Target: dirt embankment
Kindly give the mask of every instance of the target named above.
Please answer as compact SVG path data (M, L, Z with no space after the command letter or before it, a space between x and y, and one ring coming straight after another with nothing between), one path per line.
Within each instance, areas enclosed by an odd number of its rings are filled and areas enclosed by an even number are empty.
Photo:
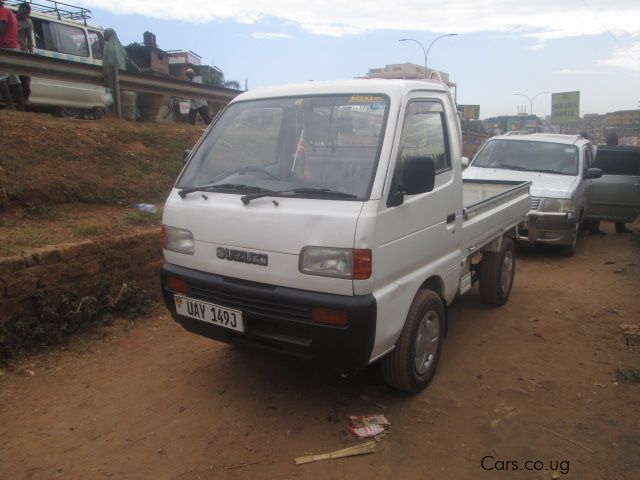
M130 210L134 203L162 203L182 167L182 151L192 147L202 133L202 127L180 124L135 123L111 120L87 121L61 119L39 114L0 111L0 134L2 146L0 160L0 256L15 254L30 248L76 240L95 239L101 236L128 232L145 224L157 222L158 218L141 217Z
M452 304L449 328L438 373L425 392L411 396L394 392L384 385L376 366L343 380L333 372L318 371L296 361L234 348L186 332L170 319L162 306L131 328L121 322L72 342L65 350L25 359L0 377L0 477L11 479L285 479L522 479L636 480L640 471L640 384L620 374L640 369L639 345L628 346L619 325L635 323L640 316L639 238L614 234L611 224L605 224L606 236L581 236L576 256L565 259L552 250L525 250L519 253L517 276L509 303L499 309L483 306L476 288ZM295 467L292 459L308 452L319 454L359 443L346 429L349 415L383 413L393 425L374 454Z

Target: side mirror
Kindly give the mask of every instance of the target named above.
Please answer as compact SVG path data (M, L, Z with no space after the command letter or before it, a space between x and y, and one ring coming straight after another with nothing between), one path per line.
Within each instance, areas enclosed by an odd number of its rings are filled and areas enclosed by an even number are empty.
M429 192L433 190L435 182L435 165L432 157L412 157L406 159L404 167L403 182L403 189L405 194L412 195Z
M602 170L599 168L589 168L586 172L584 176L585 179L597 179L601 177L602 175Z
M183 152L183 164L187 162L186 161L191 152L191 149L185 149Z
M464 169L468 167L470 163L470 159L467 157L462 155L461 160L462 169Z

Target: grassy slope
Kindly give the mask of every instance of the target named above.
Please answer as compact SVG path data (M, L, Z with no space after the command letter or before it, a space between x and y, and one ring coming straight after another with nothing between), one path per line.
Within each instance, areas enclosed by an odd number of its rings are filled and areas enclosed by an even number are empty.
M111 205L124 205L141 201L156 202L163 200L174 181L182 165L182 151L192 146L201 133L201 128L188 125L118 122L113 120L93 121L73 121L37 114L24 114L0 111L0 135L2 146L0 156L0 212L29 205L50 205L62 203L97 203Z
M44 115L0 111L0 256L12 255L32 248L128 232L159 223L159 215L144 215L130 208L135 203L159 203L164 201L182 166L182 151L192 147L202 132L202 128L183 124L138 124L113 120L79 121L60 119Z

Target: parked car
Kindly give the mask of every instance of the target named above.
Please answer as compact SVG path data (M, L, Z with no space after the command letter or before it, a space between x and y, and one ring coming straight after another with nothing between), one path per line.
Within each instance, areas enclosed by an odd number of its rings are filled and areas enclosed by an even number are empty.
M99 27L86 24L90 11L81 7L44 0L38 2L31 4L32 10L30 17L33 23L33 34L34 54L48 57L101 66L104 46L103 30ZM112 103L111 95L104 86L69 80L57 80L31 76L31 86L30 105L37 108L44 108L59 116L75 118L81 117L94 118L101 116L106 106ZM9 0L6 5L16 13L20 1Z
M532 244L549 244L558 246L568 256L574 255L580 225L587 217L594 181L601 176L601 171L593 166L594 158L594 148L590 141L580 136L549 134L531 134L527 135L506 135L493 137L479 151L463 175L464 179L485 180L518 180L531 182L531 208L526 220L518 230L518 239Z
M530 206L529 183L520 181L461 181L461 129L453 97L445 83L432 81L354 80L341 82L319 82L252 90L237 96L199 140L165 205L163 219L164 264L160 275L165 302L174 319L187 330L225 342L273 351L351 372L380 359L386 381L398 389L414 392L426 387L436 370L446 329L446 307L479 280L481 297L493 306L506 303L513 284L516 260L513 239Z
M595 166L602 171L602 177L593 182L590 207L587 213L587 219L593 221L605 220L614 222L633 223L640 215L640 146L629 146L621 145L617 146L599 145L596 151Z

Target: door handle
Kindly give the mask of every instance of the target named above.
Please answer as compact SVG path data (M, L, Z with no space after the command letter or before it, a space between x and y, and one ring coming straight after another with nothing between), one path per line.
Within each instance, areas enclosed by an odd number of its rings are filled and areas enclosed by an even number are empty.
M448 224L455 222L456 215L455 213L451 213L446 218L447 225Z
M640 187L640 183L637 183L633 184L633 186L638 187Z

